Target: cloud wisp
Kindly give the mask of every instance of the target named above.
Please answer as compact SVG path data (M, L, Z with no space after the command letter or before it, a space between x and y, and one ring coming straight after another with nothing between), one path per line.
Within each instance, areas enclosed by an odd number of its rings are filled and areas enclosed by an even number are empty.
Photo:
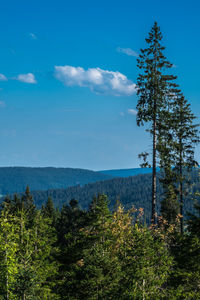
M7 81L7 77L3 74L0 73L0 81Z
M20 74L14 79L19 81L21 82L33 84L36 84L37 82L33 73L29 73L25 74Z
M133 50L130 48L125 48L117 47L117 51L120 53L121 53L125 54L129 56L138 57L138 53Z
M104 94L116 96L130 96L136 92L136 85L123 74L117 71L117 72L105 70L98 68L90 68L87 70L81 67L75 67L67 65L65 66L55 66L55 70L54 74L55 78L62 82L67 86L77 86L90 88L90 90L96 93L100 94Z
M121 113L120 111L120 116L123 117L127 116L128 115L137 116L137 111L135 109L131 108L127 109L124 113L123 110Z
M137 111L135 109L129 108L127 111L128 114L136 116L137 115Z
M37 38L37 36L33 33L29 33L29 37L33 40L36 40Z

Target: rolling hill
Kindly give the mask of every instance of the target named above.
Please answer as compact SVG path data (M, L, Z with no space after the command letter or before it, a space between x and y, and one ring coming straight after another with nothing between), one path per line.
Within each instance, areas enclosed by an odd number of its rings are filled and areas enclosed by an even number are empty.
M87 184L83 186L75 186L69 187L65 189L54 189L46 191L35 191L31 192L37 206L40 207L44 204L49 197L51 197L53 201L55 206L60 208L64 205L67 205L71 199L75 199L79 201L80 206L84 209L88 209L93 197L99 193L101 194L103 193L107 195L109 199L111 210L115 206L117 201L120 201L126 209L131 208L133 205L137 208L141 207L144 208L147 221L150 220L151 208L151 181L152 179L151 174L142 174L126 178L115 178L107 180ZM195 192L200 190L200 184L198 179L197 172L192 172L192 179L193 185L188 189L187 194L186 200L184 206L184 214L188 211L193 212L193 197ZM158 181L158 187L157 192L158 200L162 199L162 189ZM159 201L158 201L157 205L159 210L160 205Z
M24 191L28 184L31 190L46 190L51 189L66 188L70 186L80 185L84 185L88 183L104 180L107 180L114 177L110 175L88 170L83 169L65 168L58 168L50 167L42 168L20 167L0 167L0 194L5 195L15 193L20 193Z
M115 170L95 171L83 169L69 168L42 167L37 168L27 167L0 167L0 194L5 195L15 193L20 193L24 191L28 184L31 190L40 190L57 189L66 188L71 186L82 185L99 181L111 179L115 177L125 177L148 173L151 172L151 169L144 169L140 168Z

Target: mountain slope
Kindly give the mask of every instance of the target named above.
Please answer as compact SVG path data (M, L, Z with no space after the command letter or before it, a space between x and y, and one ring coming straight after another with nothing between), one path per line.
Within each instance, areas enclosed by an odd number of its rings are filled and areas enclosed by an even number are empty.
M37 206L39 207L50 197L52 198L55 206L61 208L64 204L68 204L70 200L74 198L79 201L80 205L83 209L88 209L89 206L93 197L99 193L103 193L107 195L109 199L111 209L115 206L117 200L119 200L126 209L130 208L133 204L137 208L141 207L144 208L147 221L151 220L150 219L151 211L151 174L144 174L126 178L114 178L110 180L102 181L94 183L87 184L83 186L78 186L70 187L66 189L60 189L44 191L33 191L32 193ZM198 181L197 173L194 172L192 180L194 184L192 186L188 191L188 195L184 205L184 212L190 211L191 213L193 210L193 204L194 204L192 199L195 191L200 191L200 185ZM160 206L159 199L162 200L162 190L158 182L157 197L158 195L158 210Z
M89 183L108 179L112 178L112 176L88 170L81 169L67 168L55 168L51 167L43 168L17 167L0 167L0 194L4 195L14 193L19 193L24 191L28 184L31 190L45 190L52 189L65 188L70 186L74 186L79 184L82 185Z

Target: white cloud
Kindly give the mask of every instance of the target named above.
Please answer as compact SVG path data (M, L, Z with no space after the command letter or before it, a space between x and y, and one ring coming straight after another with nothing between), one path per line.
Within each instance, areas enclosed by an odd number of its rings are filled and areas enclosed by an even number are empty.
M118 52L123 53L129 56L131 56L138 57L138 53L133 50L130 48L124 48L118 47L117 50Z
M75 85L83 87L88 87L92 91L97 93L114 95L115 96L129 96L136 92L136 85L132 81L128 80L126 76L119 72L115 72L106 70L103 70L99 68L90 68L87 70L85 70L81 67L76 67L65 65L67 66L55 66L55 72L54 74L55 78L59 80L68 86L75 86Z
M137 111L134 109L131 108L127 110L127 112L128 114L136 116L137 115Z
M37 38L37 36L33 33L29 33L29 37L34 40L38 39Z
M3 74L0 74L0 81L7 81L7 77Z
M19 74L15 79L22 82L27 83L34 84L38 82L36 80L34 74L30 73L26 73L28 74Z

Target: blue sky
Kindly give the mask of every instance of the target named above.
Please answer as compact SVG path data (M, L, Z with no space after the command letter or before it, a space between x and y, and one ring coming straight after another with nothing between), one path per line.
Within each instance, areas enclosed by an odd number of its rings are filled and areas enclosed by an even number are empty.
M0 18L0 33L1 39L0 56L1 60L0 77L0 166L48 166L86 168L94 170L139 167L137 155L142 151L151 149L151 140L144 129L136 126L135 108L137 103L137 97L135 93L135 85L138 73L136 65L136 55L145 45L144 40L155 20L159 23L164 36L163 43L166 47L165 55L175 66L172 71L178 75L178 82L198 118L200 114L200 61L199 57L200 35L199 1L170 1L116 1L110 0L94 1L59 1L36 0L32 1L6 1L1 3Z

